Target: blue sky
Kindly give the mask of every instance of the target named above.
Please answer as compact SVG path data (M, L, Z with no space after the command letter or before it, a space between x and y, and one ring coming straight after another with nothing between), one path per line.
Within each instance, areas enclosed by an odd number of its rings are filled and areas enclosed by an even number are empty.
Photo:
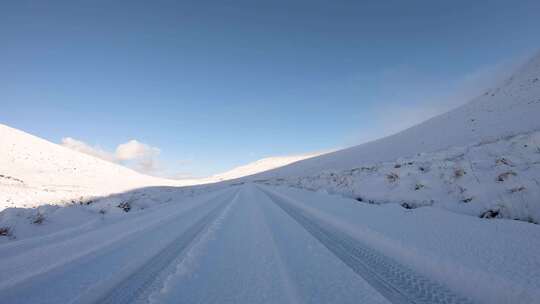
M3 1L0 5L0 122L58 143L65 137L71 137L107 151L114 151L118 145L133 139L159 149L159 175L187 175L206 176L264 157L328 150L348 146L396 131L460 103L496 81L520 60L539 48L540 1L316 1Z

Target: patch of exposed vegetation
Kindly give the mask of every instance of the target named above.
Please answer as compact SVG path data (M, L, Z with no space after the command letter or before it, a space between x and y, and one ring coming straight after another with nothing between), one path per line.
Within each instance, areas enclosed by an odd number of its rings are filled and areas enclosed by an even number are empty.
M399 179L399 175L396 173L392 172L388 174L386 174L386 178L388 182L393 183L398 181Z
M8 237L12 236L12 232L10 227L4 226L6 227L0 227L0 236L3 236Z
M506 181L509 177L513 176L517 176L518 175L514 172L512 171L508 171L503 173L502 173L497 176L496 181L501 182L502 182Z
M129 202L123 202L121 203L117 206L117 207L121 209L126 212L129 212L131 209L132 208Z

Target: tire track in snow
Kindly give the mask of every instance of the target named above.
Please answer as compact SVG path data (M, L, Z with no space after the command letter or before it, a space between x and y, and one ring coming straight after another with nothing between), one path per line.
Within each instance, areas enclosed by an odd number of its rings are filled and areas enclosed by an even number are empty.
M280 276L284 281L283 287L287 296L291 303L298 304L302 303L292 279L283 260L282 255L276 242L274 234L268 222L267 215L263 213L260 206L260 202L253 202L256 204L254 212L256 217L259 218L264 229L272 243L273 253L276 258L278 266L277 272L278 271ZM258 191L256 188L254 191Z
M205 235L208 230L224 212L228 210L233 200L220 204L196 222L169 245L127 278L119 284L115 286L115 288L94 303L104 304L109 303L114 304L146 302L153 289L154 286L159 284L161 275L176 259L183 259L193 246Z
M147 296L149 303L160 303L160 294L165 293L170 289L175 287L170 285L174 278L185 275L195 269L197 264L197 258L201 252L205 250L208 242L212 240L217 230L219 230L230 211L236 203L238 198L238 191L231 201L208 227L186 250L171 263L171 264L175 265L174 270L157 279L155 285L161 287L154 289L149 289L154 291Z
M311 216L301 209L288 202L283 198L267 190L262 189L278 207L290 216L342 261L371 285L392 303L399 304L452 304L457 303L461 304L472 303L466 299L454 294L445 287L418 274L405 266L400 264L363 244L359 241L331 225Z

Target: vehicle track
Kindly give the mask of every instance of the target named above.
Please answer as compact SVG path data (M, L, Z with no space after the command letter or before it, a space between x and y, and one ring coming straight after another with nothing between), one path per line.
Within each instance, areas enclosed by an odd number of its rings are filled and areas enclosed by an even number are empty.
M115 288L95 302L102 304L110 303L112 304L135 303L145 299L150 291L152 285L156 280L160 273L187 251L190 247L198 238L214 221L225 208L229 204L234 200L228 200L230 201L221 203L207 214L195 223L169 245L157 254L150 260L127 278L120 283Z
M405 266L372 249L334 226L312 216L301 209L287 202L282 198L269 191L262 189L275 204L302 226L314 237L318 240L336 256L392 303L397 304L417 304L421 303L430 304L452 304L457 303L461 304L472 303L471 301L455 294L445 287L424 277Z

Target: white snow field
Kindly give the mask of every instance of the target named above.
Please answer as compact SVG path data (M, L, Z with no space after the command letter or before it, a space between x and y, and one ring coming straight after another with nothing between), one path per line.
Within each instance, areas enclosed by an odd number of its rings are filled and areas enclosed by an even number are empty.
M90 229L81 226L45 235L3 244L0 249L0 302L5 303L534 303L540 296L540 230L537 225L516 221L483 219L451 213L432 207L409 210L393 205L376 206L358 203L354 200L291 188L265 186L248 183L211 192L180 202L174 200L144 211L129 212L122 218L104 216Z
M499 87L456 109L392 136L347 149L318 156L267 160L203 180L175 181L145 176L120 166L59 146L0 124L0 209L8 208L0 212L0 303L379 303L538 303L540 296L540 131L540 53ZM261 173L279 163L286 166Z

